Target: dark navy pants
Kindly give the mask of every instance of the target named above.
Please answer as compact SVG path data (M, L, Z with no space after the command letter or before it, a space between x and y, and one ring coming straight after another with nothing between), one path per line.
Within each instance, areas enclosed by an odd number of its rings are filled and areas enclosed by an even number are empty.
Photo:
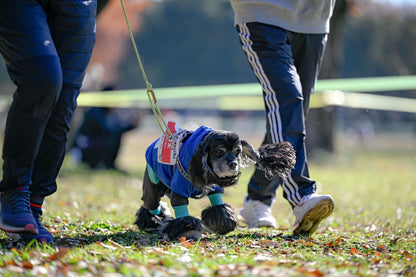
M271 180L266 179L263 172L256 169L248 185L248 199L259 200L266 204L271 205L275 197L278 186L282 185L284 196L293 207L301 201L302 196L315 192L316 188L315 181L309 178L306 149L305 148L305 119L309 106L309 102L319 70L325 48L327 34L303 34L291 32L278 27L254 22L237 25L242 47L253 70L262 88L265 106L266 118L266 133L263 143L275 143L283 141L287 141L292 144L296 152L296 163L295 167L287 178Z
M0 0L0 52L4 60L11 79L17 87L12 102L7 119L3 149L3 178L0 184L1 191L29 184L33 196L47 196L56 191L56 179L64 158L70 123L76 106L76 102L95 41L95 26L96 0Z

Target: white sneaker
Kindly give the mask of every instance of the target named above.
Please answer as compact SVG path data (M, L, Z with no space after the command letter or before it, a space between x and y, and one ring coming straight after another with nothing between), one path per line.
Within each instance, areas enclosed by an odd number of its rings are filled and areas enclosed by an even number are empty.
M257 200L247 200L247 198L244 202L243 208L240 209L239 214L239 219L243 222L247 224L249 228L264 227L271 227L276 228L276 220L273 216L271 212L271 207Z
M296 218L294 225L293 235L309 236L316 231L320 222L324 219L331 215L334 208L334 201L330 195L319 195L315 193L308 195L304 196L301 201L298 205L294 207L293 212Z

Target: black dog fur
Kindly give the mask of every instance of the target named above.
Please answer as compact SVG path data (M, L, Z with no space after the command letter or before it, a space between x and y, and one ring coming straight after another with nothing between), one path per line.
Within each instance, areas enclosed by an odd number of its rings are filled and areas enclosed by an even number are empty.
M139 229L149 233L158 233L162 231L163 227L165 227L173 218L170 213L166 205L161 205L161 213L158 215L154 215L150 213L147 209L142 206L139 209L136 213L136 219L134 223Z
M237 134L233 132L214 130L206 135L198 145L189 163L189 172L190 180L193 186L203 192L202 196L207 195L212 186L228 187L237 183L241 173L239 169L254 163L259 169L263 170L268 178L280 177L285 176L288 171L295 166L295 153L290 143L284 142L271 145L263 145L257 150L248 142L239 138ZM175 240L184 237L188 239L198 239L203 230L202 224L213 233L223 235L234 230L237 225L237 220L233 209L226 203L205 208L201 214L202 220L189 216L172 219L165 219L163 215L155 216L142 206L136 214L136 219L135 223L139 229L148 232L161 232L171 240ZM155 206L163 194L158 197L154 197L153 203L147 203L148 206ZM149 178L145 178L143 186L147 182L151 182ZM224 173L219 169L228 169ZM151 185L161 185L152 183ZM170 190L166 189L165 193Z
M201 221L195 217L189 216L177 218L169 222L162 230L169 241L178 240L182 237L184 237L188 240L198 240L201 235L203 231L203 227Z
M212 232L220 235L224 235L232 231L236 228L237 224L237 219L234 211L230 205L226 203L223 204L212 206L204 209L201 214L201 218L205 226L208 230Z

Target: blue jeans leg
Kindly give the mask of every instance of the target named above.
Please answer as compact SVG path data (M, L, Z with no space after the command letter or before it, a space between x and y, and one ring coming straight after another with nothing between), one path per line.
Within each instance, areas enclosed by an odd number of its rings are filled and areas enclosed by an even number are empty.
M29 184L33 196L46 196L56 191L56 178L63 160L70 122L76 106L76 101L95 40L95 20L96 2L76 0L68 1L29 1L0 1L0 51L5 61L10 76L17 87L9 113L6 125L3 155L3 179L0 184L0 191Z
M50 2L52 9L56 12L49 19L49 23L59 57L60 57L63 77L63 84L60 96L53 110L45 129L44 136L39 149L39 153L34 164L32 178L32 195L39 196L46 196L55 192L57 188L56 180L65 156L69 130L73 115L77 105L77 100L85 73L87 67L90 60L95 40L95 19L96 5L95 1L89 1L87 6L86 1L74 0L70 1L52 0Z

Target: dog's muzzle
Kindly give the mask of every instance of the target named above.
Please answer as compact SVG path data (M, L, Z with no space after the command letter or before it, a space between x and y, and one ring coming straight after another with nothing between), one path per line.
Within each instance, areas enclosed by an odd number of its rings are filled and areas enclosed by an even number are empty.
M219 181L218 180L217 185L221 186L222 187L226 187L231 186L237 184L239 179L241 175L241 174L240 170L237 175L228 177L225 177L221 178L217 177Z
M221 177L218 176L209 165L207 160L208 160L207 154L202 157L202 163L205 170L209 176L210 178L208 179L212 179L215 184L222 187L227 187L233 185L237 183L241 174L239 170L237 174L233 176Z

